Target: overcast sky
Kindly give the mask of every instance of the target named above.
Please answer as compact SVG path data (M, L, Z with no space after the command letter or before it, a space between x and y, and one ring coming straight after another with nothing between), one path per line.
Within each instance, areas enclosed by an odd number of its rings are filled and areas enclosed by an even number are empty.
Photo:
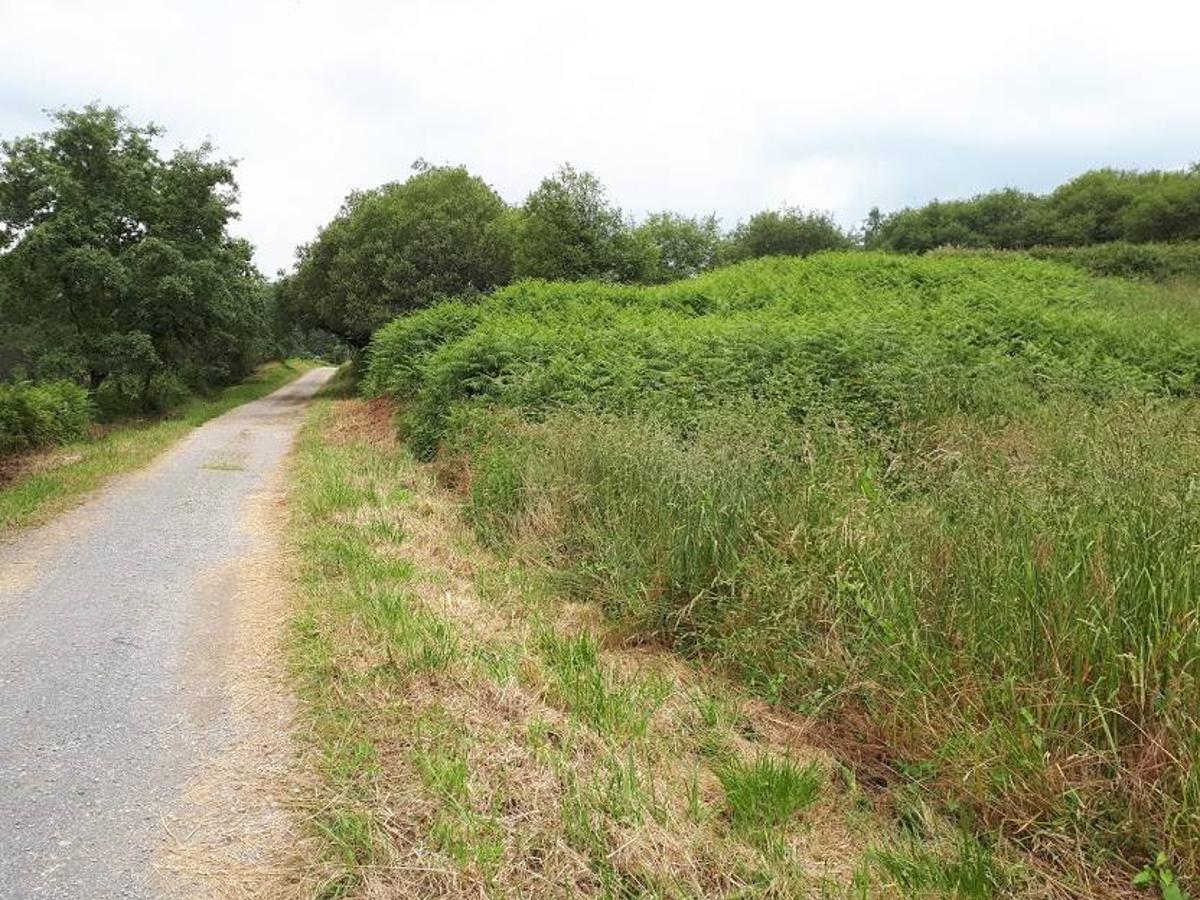
M254 241L264 271L290 266L295 249L335 213L346 192L405 177L415 159L466 164L512 202L519 202L541 177L565 160L595 172L626 211L635 215L662 208L717 213L728 226L755 209L785 203L832 211L845 225L857 224L873 204L887 209L1009 185L1041 192L1091 166L1178 167L1200 158L1200 3L1194 2L905 2L657 2L649 0L467 2L253 0L61 2L0 0L0 137L44 129L43 110L99 100L166 127L170 147L211 138L224 155L238 158L242 216L235 229Z

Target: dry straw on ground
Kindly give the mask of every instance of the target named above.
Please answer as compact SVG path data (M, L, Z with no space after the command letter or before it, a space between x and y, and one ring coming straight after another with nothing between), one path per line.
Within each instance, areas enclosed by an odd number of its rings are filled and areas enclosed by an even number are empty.
M255 549L221 582L235 586L227 654L222 665L228 717L230 747L214 759L207 761L188 785L183 803L162 821L163 843L155 863L164 895L216 898L296 898L312 896L320 877L311 864L317 843L302 813L316 788L315 776L305 772L296 741L297 707L285 660L287 624L294 612L293 566L283 549L286 497L278 476L255 499L243 527L254 536Z

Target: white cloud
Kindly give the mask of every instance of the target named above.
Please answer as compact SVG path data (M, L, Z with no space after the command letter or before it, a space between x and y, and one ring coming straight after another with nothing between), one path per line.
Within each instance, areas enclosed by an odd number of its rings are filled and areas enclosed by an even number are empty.
M516 202L551 168L567 160L597 172L623 207L636 213L663 207L718 213L729 223L757 208L786 202L831 210L852 225L876 202L884 208L1011 183L1039 190L1092 165L1178 165L1200 155L1200 121L1193 104L1200 77L1200 6L1149 1L1139 5L1019 0L1001 5L940 2L821 4L789 2L470 2L312 2L305 0L110 3L0 0L0 133L9 136L40 127L39 109L101 100L166 126L173 144L212 137L223 152L241 159L242 231L258 245L260 265L273 272L335 212L347 191L402 177L415 157L465 163Z

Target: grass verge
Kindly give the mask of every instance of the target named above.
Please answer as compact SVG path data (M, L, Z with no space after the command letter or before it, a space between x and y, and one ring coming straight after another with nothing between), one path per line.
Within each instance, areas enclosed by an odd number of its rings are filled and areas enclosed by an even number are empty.
M865 782L913 789L980 836L1001 835L1079 896L1120 896L1159 859L1187 885L1200 884L1200 645L1196 600L1200 574L1200 406L1200 291L1188 283L1142 284L1090 277L1068 266L1007 254L905 257L856 253L756 260L660 287L524 282L472 303L456 301L400 318L379 330L368 353L366 388L405 402L404 439L420 458L433 460L469 494L468 517L489 548L549 570L562 596L599 605L630 640L658 643L735 676L763 699L807 718Z
M240 405L268 394L312 368L317 363L301 360L265 364L245 381L227 388L212 397L191 399L165 419L124 423L95 440L64 445L37 455L21 474L6 483L0 482L0 534L43 522L74 504L110 477L143 466L193 428Z
M324 850L313 862L324 898L387 896L458 897L764 897L985 896L1021 892L1031 875L1007 859L1007 850L965 836L914 798L873 796L833 756L805 741L805 722L750 699L732 684L687 666L671 653L622 641L593 605L564 603L530 567L499 562L480 547L459 515L459 503L395 439L390 402L328 397L317 401L298 443L293 472L291 543L300 565L303 602L294 624L292 662L305 713L307 745L322 779L308 816Z

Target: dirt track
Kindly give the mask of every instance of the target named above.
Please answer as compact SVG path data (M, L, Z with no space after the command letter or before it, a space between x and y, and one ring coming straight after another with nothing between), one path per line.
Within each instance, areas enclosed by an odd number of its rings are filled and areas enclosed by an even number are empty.
M333 370L315 370L266 398L246 404L196 430L147 469L117 481L92 500L43 527L27 531L0 546L0 836L0 886L11 897L155 897L151 864L155 849L189 779L235 740L227 673L240 562L255 552L257 536L245 526L251 502L280 464L300 424L304 407Z

